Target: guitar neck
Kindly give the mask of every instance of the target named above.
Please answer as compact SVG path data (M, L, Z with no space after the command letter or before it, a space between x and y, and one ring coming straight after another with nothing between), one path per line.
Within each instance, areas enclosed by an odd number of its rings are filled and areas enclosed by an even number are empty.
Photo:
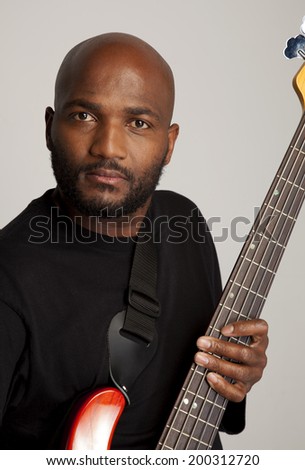
M250 338L227 338L221 335L222 327L234 321L258 318L260 315L304 199L305 149L305 113L302 118L289 147L264 201L223 292L221 299L206 333L208 335L228 341L234 341L239 343L248 344ZM189 372L156 449L211 449L228 401L212 390L205 379L208 371L204 368L193 364Z

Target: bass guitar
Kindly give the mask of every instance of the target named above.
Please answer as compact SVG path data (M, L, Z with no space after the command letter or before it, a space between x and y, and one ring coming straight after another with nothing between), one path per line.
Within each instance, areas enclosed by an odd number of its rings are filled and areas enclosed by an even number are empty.
M222 326L235 321L259 318L304 199L305 181L305 113L304 113L277 173L273 181L223 292L221 299L206 333L208 335L225 340L248 344L249 338L226 338L221 335ZM157 449L169 450L180 449L211 449L227 404L227 400L215 392L206 381L207 369L194 363L191 367L159 441ZM126 400L122 392L114 388L108 388L95 391L84 398L73 421L65 449L99 450L110 449L112 437L117 423L124 409ZM300 35L288 41L285 54L288 58L300 56L305 60L305 35ZM294 85L301 101L303 109L305 109L305 64L294 78Z

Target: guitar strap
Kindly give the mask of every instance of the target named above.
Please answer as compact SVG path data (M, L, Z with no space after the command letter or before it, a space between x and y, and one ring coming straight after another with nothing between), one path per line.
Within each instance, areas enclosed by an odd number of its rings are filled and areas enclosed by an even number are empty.
M144 235L140 233L137 240L129 282L128 297L128 304L126 310L118 313L111 321L108 332L110 376L115 385L121 390L129 402L127 393L136 379L153 358L157 347L157 335L155 323L160 313L160 308L157 296L157 247L153 240L152 232Z
M145 240L138 239L136 246L129 284L128 303L124 325L121 332L124 335L131 338L136 341L144 342L147 346L152 342L155 330L155 322L159 315L160 310L157 295L157 252L156 245L153 241L153 236L151 232Z

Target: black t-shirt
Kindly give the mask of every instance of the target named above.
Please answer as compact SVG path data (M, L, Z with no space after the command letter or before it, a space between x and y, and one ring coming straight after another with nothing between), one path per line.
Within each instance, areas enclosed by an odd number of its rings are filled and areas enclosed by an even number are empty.
M126 306L128 285L135 245L133 239L114 239L86 231L72 221L53 204L50 189L40 198L35 200L0 233L0 449L36 449L59 448L58 436L72 404L82 393L110 384L107 333L112 318ZM158 348L151 362L141 373L129 391L130 405L126 406L115 432L112 449L154 449L157 443L177 395L193 359L197 337L205 332L221 292L219 269L213 244L202 217L194 204L184 197L168 191L156 191L148 214L158 249L158 295L161 307L161 315L157 322ZM223 425L227 432L239 432L244 427L244 404L238 405L230 404L223 419Z

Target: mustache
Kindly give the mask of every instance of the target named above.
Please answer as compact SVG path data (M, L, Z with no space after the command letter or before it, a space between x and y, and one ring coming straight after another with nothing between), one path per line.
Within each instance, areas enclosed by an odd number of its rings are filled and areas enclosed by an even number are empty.
M93 171L102 169L109 170L117 171L118 172L125 176L127 180L133 181L134 180L134 176L132 172L126 168L122 166L115 160L105 160L98 162L79 166L76 172L77 176L81 173L87 173Z

